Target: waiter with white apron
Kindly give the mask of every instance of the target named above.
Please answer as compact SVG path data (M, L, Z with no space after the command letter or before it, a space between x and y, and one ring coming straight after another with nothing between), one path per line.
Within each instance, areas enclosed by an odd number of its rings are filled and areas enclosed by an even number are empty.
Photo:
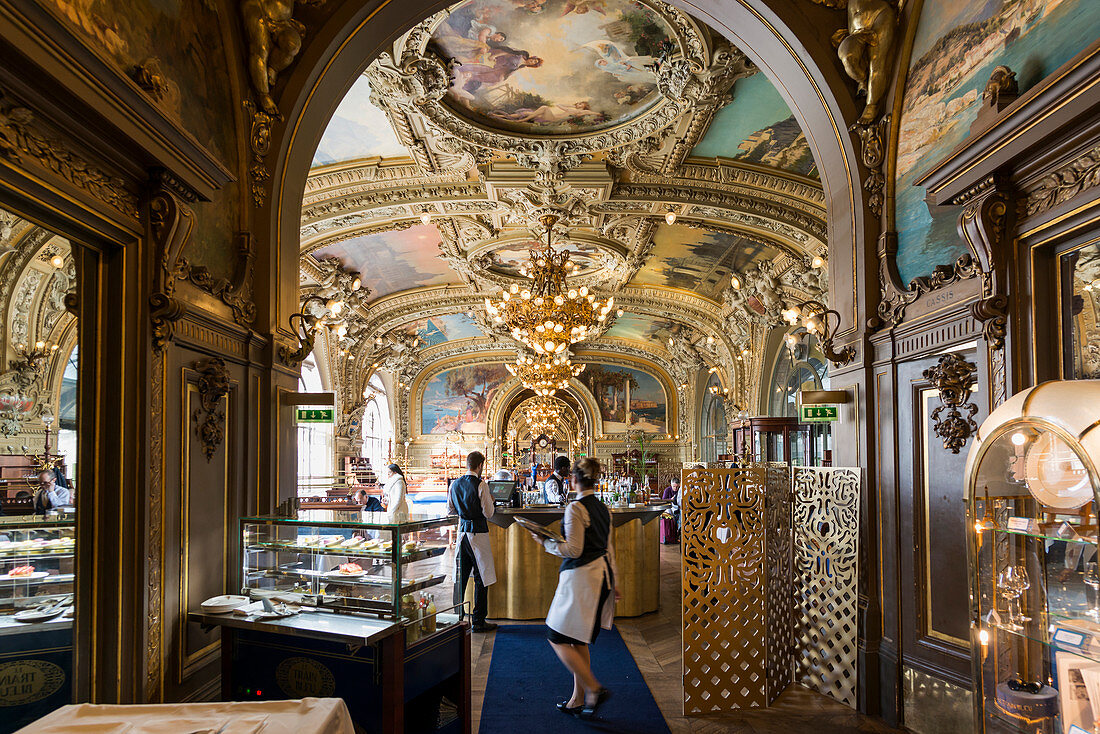
M564 541L544 540L532 533L547 552L563 557L559 573L559 583L547 616L548 638L554 651L574 677L574 688L570 698L557 704L558 710L578 718L590 719L610 694L592 674L589 646L595 640L600 628L611 629L614 619L614 602L619 596L615 581L610 512L594 493L600 470L599 462L591 458L583 458L572 469L578 497L566 507L562 524Z
M472 615L472 631L477 632L487 632L496 629L497 625L485 621L487 610L487 587L496 582L495 566L492 554L487 520L495 513L494 501L487 482L482 480L481 475L485 460L482 453L475 451L467 456L467 474L452 481L448 493L448 515L459 515L459 531L456 552L457 572L454 604L461 604L465 596L465 589L472 570L474 578L474 603Z

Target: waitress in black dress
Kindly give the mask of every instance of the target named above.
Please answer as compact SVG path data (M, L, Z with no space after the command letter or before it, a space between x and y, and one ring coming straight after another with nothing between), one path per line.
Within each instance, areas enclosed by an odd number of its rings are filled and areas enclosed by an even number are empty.
M593 493L601 470L599 463L591 458L582 458L572 469L578 497L566 507L562 524L565 541L545 540L532 533L547 552L563 557L557 589L547 616L548 638L555 653L575 678L571 698L556 705L562 712L584 719L592 718L610 694L593 676L588 645L595 641L600 628L611 629L614 617L614 602L619 596L616 588L609 510Z

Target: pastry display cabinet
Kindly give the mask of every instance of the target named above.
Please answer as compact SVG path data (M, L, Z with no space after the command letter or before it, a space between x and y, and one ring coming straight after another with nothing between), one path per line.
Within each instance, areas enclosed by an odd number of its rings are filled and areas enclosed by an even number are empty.
M1050 382L1021 392L996 409L980 428L969 453L966 470L971 581L971 637L975 687L975 731L1082 734L1100 731L1100 576L1097 549L1097 493L1100 488L1100 381Z
M333 611L370 613L386 619L407 621L450 605L451 587L447 583L451 555L446 553L457 524L457 517L414 517L403 523L388 522L382 513L341 513L355 516L355 520L332 520L333 512L300 510L295 518L257 517L241 519L242 593L253 597L301 595L303 604Z
M50 607L61 613L61 608L71 604L74 584L75 526L71 519L26 515L11 517L0 517L0 628L14 627L26 628L15 618L31 620L36 611Z

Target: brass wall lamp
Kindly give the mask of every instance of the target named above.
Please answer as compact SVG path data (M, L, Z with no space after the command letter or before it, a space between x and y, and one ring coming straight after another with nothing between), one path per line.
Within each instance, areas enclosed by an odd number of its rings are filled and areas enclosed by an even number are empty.
M298 346L295 350L286 345L281 345L279 349L280 358L286 365L297 368L314 349L317 329L330 316L339 316L344 307L344 302L337 299L326 299L316 295L311 295L302 302L302 311L291 315L288 320L292 331L298 340ZM319 304L323 312L319 315L312 313L308 306L313 303Z
M821 340L821 350L828 360L838 366L844 366L852 362L856 356L854 347L849 345L839 350L833 348L833 339L841 320L839 312L817 301L809 300L783 310L781 314L784 321L793 326L801 320L803 327Z

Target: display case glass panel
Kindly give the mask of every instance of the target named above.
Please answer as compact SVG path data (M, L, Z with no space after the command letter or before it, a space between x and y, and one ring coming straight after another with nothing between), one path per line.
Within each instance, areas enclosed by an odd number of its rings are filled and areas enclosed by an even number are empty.
M300 510L295 518L259 517L242 519L242 592L254 598L277 595L301 595L304 604L337 611L373 613L385 618L406 621L419 619L451 606L453 575L453 540L458 518L413 516L405 523L388 522L382 513L315 511Z
M0 629L13 628L31 630L30 623L71 615L75 573L75 526L72 519L27 515L11 517L0 517Z
M1003 423L979 447L969 475L973 573L972 588L975 663L979 679L977 703L978 732L1092 733L1100 723L1100 706L1094 711L1089 701L1100 703L1100 578L1098 572L1095 474L1087 455L1070 435L1051 423L1026 417Z

